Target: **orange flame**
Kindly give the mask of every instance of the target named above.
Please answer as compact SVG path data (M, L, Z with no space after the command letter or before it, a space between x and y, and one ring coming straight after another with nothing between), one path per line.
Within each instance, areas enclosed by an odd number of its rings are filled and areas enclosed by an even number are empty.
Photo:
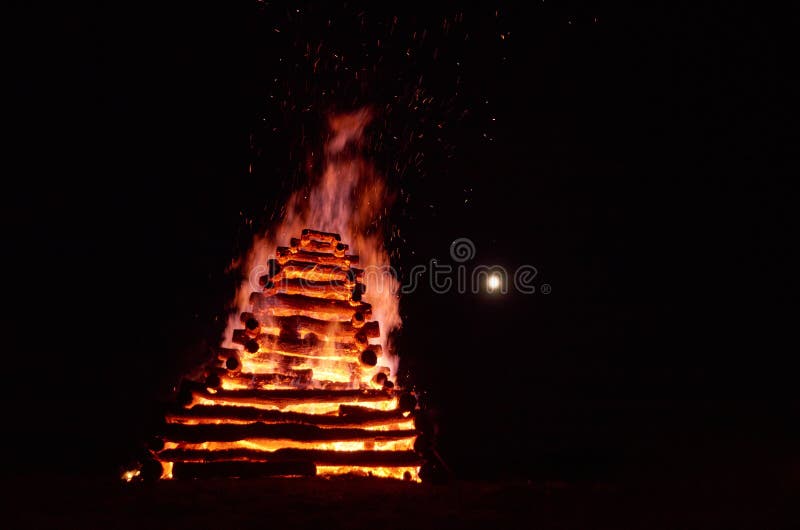
M391 272L389 258L384 245L381 222L394 199L380 174L365 154L365 132L372 116L368 108L354 112L330 116L323 171L311 191L296 191L289 199L285 218L267 234L256 236L244 263L248 274L238 289L234 304L237 310L230 318L222 347L228 348L217 361L237 361L220 376L215 384L206 383L205 390L193 396L184 413L169 414L166 423L186 427L242 426L241 439L188 443L187 439L165 442L164 451L180 451L181 462L203 461L206 452L224 451L223 458L262 461L279 451L400 452L400 461L385 453L377 462L390 465L317 465L318 474L359 474L419 481L418 467L407 465L415 444L414 417L378 372L396 380L398 358L392 352L388 334L400 326L398 282ZM330 420L345 407L355 408L379 421L338 416L344 432L329 431L343 439L322 438L308 441L285 434L271 438L245 435L248 429L287 423L319 422L322 432L331 426ZM282 375L290 379L268 378L257 384L260 391L281 393L281 389L291 388L300 373L312 374L316 388L345 390L334 399L327 393L322 401L282 399L244 398L237 391L245 392L258 376ZM329 276L343 273L324 268L326 263L344 263L351 284L367 287L364 293L328 283ZM307 329L285 334L280 318L304 317ZM270 273L264 287L258 284L270 257L277 256L280 272ZM272 374L278 359L291 359L292 374ZM222 409L218 416L205 417L188 412L196 406ZM292 296L326 302L321 305L291 305ZM173 463L164 453L162 478L173 477ZM258 307L258 300L277 301L287 306ZM334 242L334 253L312 253L313 247L329 249ZM136 469L122 475L128 482L138 476ZM272 292L277 277L282 276L281 292ZM279 249L274 241L290 241L292 246ZM244 407L245 416L229 413L236 407ZM312 268L299 270L294 263L310 263ZM364 429L355 435L345 427L352 420L353 429ZM244 350L234 347L234 330L237 342L246 346ZM352 246L337 246L338 236ZM309 260L290 261L293 254ZM358 269L349 266L357 255ZM342 318L326 319L331 312ZM290 237L302 233L300 240Z
M396 377L399 360L389 341L389 334L402 325L399 313L398 282L390 272L390 260L384 245L381 223L394 198L388 189L382 176L364 154L365 131L372 118L371 110L363 108L351 113L331 115L328 119L330 134L325 146L325 163L321 177L309 193L301 190L293 193L288 202L286 215L269 234L256 236L244 264L248 273L237 291L234 306L238 310L229 320L223 343L223 347L233 347L232 338L233 329L240 326L238 314L248 309L250 292L257 289L257 279L262 274L267 260L274 255L277 247L276 241L287 241L306 227L339 234L352 245L351 252L360 256L359 266L365 270L364 279L366 290L364 301L372 305L373 319L381 323L380 343L384 353L381 363L391 369L391 381Z

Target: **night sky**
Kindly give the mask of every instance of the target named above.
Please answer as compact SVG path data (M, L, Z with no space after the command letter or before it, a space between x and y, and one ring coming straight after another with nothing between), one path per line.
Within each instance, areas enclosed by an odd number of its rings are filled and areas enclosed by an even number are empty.
M13 471L112 474L134 455L171 387L219 340L236 281L225 269L273 219L291 190L308 179L307 153L322 146L326 113L370 105L377 115L370 130L375 161L398 196L390 216L388 245L401 275L433 258L450 264L450 242L467 236L477 248L474 264L534 265L551 294L436 294L424 287L400 300L404 326L396 338L404 375L440 418L442 455L458 477L608 477L619 471L699 462L727 450L743 462L790 447L798 437L797 365L793 346L796 275L786 275L797 252L792 197L787 192L790 121L782 98L790 78L780 57L783 33L762 23L783 16L734 8L664 6L643 11L550 0L515 4L490 2L478 8L454 4L257 2L205 5L201 3L29 6L15 16L4 84L11 87L8 156L4 156L2 193L7 427L18 457L2 462Z

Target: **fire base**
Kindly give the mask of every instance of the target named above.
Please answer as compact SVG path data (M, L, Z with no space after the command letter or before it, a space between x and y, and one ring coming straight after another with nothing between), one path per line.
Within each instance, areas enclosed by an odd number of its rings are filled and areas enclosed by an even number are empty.
M365 301L364 270L355 267L359 260L337 234L306 229L286 247L279 247L260 282L263 290L251 293L250 310L241 314L241 328L234 330L232 340L242 348L219 348L197 378L182 381L175 404L167 412L159 443L151 452L161 465L161 478L301 476L352 474L420 481L420 471L430 447L415 395L396 387L382 346L380 324L372 319L372 306Z

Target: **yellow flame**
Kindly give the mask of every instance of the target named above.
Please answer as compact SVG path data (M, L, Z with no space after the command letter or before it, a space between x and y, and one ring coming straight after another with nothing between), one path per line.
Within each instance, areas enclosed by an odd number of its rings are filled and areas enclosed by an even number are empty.
M121 479L127 482L130 482L135 478L139 477L141 473L142 472L138 469L133 469L135 470L131 470L125 471L122 475Z

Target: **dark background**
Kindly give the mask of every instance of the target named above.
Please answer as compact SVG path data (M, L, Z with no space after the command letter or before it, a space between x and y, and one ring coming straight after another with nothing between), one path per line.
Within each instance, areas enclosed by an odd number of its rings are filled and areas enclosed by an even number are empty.
M4 157L2 203L6 346L5 423L15 456L2 462L13 472L115 474L149 433L158 402L220 335L235 281L224 269L272 219L286 195L304 179L308 153L321 145L325 112L370 104L377 116L371 132L376 162L399 195L391 214L393 256L402 273L434 257L448 264L450 241L468 236L478 248L475 263L538 267L537 282L553 286L549 295L435 295L426 288L402 297L403 328L397 338L403 369L441 419L440 451L457 476L471 478L534 477L607 478L619 473L690 469L719 457L728 466L760 465L767 455L792 456L797 439L796 348L792 346L796 278L787 274L796 253L792 195L788 193L790 117L784 106L790 76L781 55L784 32L766 25L784 17L738 5L649 7L648 11L579 2L550 1L468 7L446 2L419 6L353 2L328 6L285 2L199 3L27 6L12 17L5 80L11 87L8 156Z

